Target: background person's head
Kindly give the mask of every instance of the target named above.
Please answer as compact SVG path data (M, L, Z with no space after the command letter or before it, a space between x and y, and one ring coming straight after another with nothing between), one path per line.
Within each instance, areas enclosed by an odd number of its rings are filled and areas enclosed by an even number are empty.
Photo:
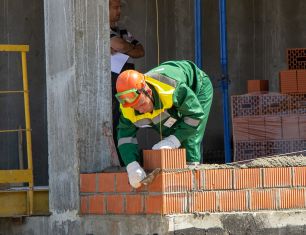
M121 12L121 4L120 0L109 0L109 17L110 25L113 26L119 21Z
M120 103L125 107L130 107L136 110L141 113L152 112L153 108L152 95L152 91L146 83L145 80L145 76L141 73L134 70L126 70L119 75L116 82L116 88L117 92L116 96Z

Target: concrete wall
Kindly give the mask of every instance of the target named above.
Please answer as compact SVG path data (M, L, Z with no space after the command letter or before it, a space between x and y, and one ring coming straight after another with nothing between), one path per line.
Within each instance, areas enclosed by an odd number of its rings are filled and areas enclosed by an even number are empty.
M50 209L54 216L70 214L73 216L77 213L79 201L79 172L97 172L111 165L110 145L108 133L111 128L111 102L107 97L111 97L110 84L110 61L108 56L110 52L109 44L108 9L108 1L102 0L91 2L81 1L45 1L46 74L47 85L49 160L49 192Z

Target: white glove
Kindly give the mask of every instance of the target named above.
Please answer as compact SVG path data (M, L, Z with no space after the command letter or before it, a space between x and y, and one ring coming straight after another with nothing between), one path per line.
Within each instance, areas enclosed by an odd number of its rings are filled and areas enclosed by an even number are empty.
M163 140L162 140L156 144L152 147L153 150L166 149L176 149L180 147L181 145L180 141L173 135L171 135L167 137Z
M142 185L140 183L146 176L146 174L139 164L139 163L135 161L127 165L126 169L128 174L129 182L133 188L138 188Z

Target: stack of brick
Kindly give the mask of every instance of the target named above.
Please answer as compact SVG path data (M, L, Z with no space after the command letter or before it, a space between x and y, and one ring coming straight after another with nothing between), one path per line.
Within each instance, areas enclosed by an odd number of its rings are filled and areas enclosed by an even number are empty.
M234 160L237 161L278 154L289 153L306 149L306 94L294 94L290 95L274 93L267 93L265 94L232 96L232 115L233 131L234 153Z
M106 215L113 214L126 215L149 214L176 214L202 212L220 212L270 210L300 208L306 208L306 166L294 167L259 168L250 168L242 169L233 167L217 169L210 169L198 167L193 169L186 168L185 150L168 150L154 151L144 151L144 165L148 170L157 167L163 168L151 184L142 187L137 190L130 188L126 171L119 171L85 174L80 174L80 213L84 215L93 214Z
M234 153L234 160L237 161L278 154L289 153L304 150L306 149L306 94L298 94L290 95L274 93L269 93L265 94L232 96L232 111L233 131Z
M287 49L287 56L288 70L286 70L280 71L279 76L279 82L280 92L288 94L289 93L306 93L306 48L298 48L296 49Z
M238 96L232 96L232 117L233 127L234 159L235 161L251 159L259 157L300 151L306 149L306 49L287 49L287 58L289 70L284 70L279 73L280 93L266 93L268 85L266 80L252 80L248 81L248 90L249 94Z

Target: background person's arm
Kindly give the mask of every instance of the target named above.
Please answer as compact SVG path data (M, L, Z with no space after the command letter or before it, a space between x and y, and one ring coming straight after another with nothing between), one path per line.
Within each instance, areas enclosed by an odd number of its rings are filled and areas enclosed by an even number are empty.
M110 40L110 44L112 52L118 52L126 54L133 58L139 58L144 56L144 50L143 46L139 43L135 45L132 43L128 42L123 39L119 37L112 37Z

